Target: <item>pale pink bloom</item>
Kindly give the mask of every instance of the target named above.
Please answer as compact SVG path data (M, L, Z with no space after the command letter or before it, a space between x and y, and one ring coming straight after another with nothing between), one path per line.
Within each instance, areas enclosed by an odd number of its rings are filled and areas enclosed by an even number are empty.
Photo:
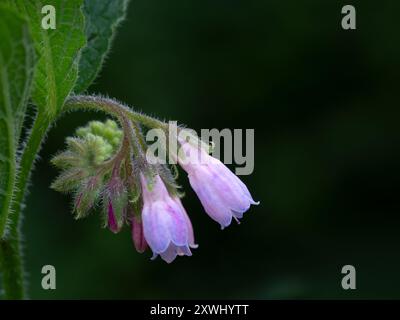
M197 248L198 246L195 242L194 237L194 233L191 221L182 204L181 200L177 197L173 197L172 199L174 200L184 214L184 218L185 218L188 230L188 233L189 247L193 248Z
M141 173L141 179L143 199L143 205L142 216L144 236L146 241L153 252L153 259L160 255L162 259L169 263L173 261L177 255L184 255L191 256L190 248L195 248L192 225L179 199L175 197L171 197L168 192L165 185L159 176L154 177L153 185L150 188L146 179Z
M188 174L190 183L200 200L205 210L209 216L220 224L222 229L230 225L233 216L237 221L243 217L243 213L247 211L252 204L256 205L259 203L254 201L246 185L219 160L211 156L204 150L187 142L181 142L181 157L178 158L178 162Z

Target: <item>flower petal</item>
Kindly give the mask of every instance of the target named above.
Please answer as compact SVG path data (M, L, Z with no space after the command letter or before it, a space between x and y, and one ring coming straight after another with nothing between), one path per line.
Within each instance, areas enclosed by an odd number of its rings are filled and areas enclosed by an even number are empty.
M198 176L198 174L190 174L189 179L190 183L193 189L196 193L200 200L206 212L209 216L220 224L222 229L231 224L232 216L231 211L220 198L219 194L215 192L212 184L202 182L201 177Z
M177 254L176 246L175 245L171 243L168 248L164 252L160 253L161 258L168 263L170 263L176 258Z
M188 230L188 238L189 246L192 248L197 248L198 246L199 245L195 244L194 233L192 224L190 219L186 211L183 206L181 201L179 198L175 197L174 200L178 205L179 207L180 205L181 210L184 214Z
M159 209L163 207L162 203L156 202L149 206L145 205L142 212L143 226L144 235L145 239L151 248L153 252L157 253L164 252L167 248L170 242L170 236L168 228L169 223L165 225L162 211L160 215Z

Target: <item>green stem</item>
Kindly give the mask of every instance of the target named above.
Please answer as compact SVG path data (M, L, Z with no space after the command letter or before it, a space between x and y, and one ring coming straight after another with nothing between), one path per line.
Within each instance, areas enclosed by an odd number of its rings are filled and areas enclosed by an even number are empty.
M35 159L52 121L46 114L39 113L34 123L28 140L25 147L19 164L20 170L18 179L16 183L16 193L13 200L14 204L12 208L12 215L10 216L11 224L10 223L11 232L18 229L22 205L33 165Z
M24 291L23 266L22 261L19 234L18 232L12 237L10 237L6 240L0 240L0 264L2 272L2 277L4 288L4 299L23 299L25 294Z
M20 218L23 207L23 202L31 172L35 158L39 151L42 142L51 123L50 117L40 112L35 120L30 134L19 163L20 172L15 184L14 195L9 217L9 228L7 233L4 238L0 241L0 263L3 276L3 281L6 298L17 299L21 299L25 296L23 264L21 253L20 232L21 219Z
M136 121L150 128L159 128L166 129L168 125L166 123L152 117L134 111L128 107L112 99L96 96L88 96L78 95L69 98L64 105L63 110L66 111L77 109L89 109L97 111L101 110L107 113L113 114L118 117L127 117L134 121Z

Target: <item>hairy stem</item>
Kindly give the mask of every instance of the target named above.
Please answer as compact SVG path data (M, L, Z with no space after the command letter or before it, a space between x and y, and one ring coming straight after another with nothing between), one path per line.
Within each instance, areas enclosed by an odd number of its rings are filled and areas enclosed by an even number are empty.
M77 109L89 109L97 111L101 110L107 113L114 114L112 115L128 118L136 122L142 123L144 125L150 128L161 128L166 129L168 124L152 117L134 111L128 107L112 99L96 96L88 96L78 95L69 98L66 102L64 106L63 110L66 111Z
M143 114L136 112L119 102L112 99L96 96L91 96L77 95L69 98L66 102L63 109L65 111L74 111L79 109L88 110L102 111L113 116L118 119L122 128L123 128L124 134L128 139L137 160L140 165L145 166L145 158L146 144L143 137L139 123L150 128L155 128L165 130L168 128L168 124L159 120Z
M42 113L39 113L35 120L28 140L23 151L19 164L20 170L18 179L16 185L14 198L12 210L13 212L10 218L11 222L11 232L18 230L21 211L23 208L23 202L30 176L34 161L40 149L42 143L49 128L52 121L49 117Z
M23 299L25 294L24 290L23 267L22 260L20 252L21 252L20 244L19 233L17 233L11 237L11 236L6 240L0 240L0 264L2 272L2 278L4 286L4 299Z
M3 276L3 281L6 298L15 299L23 299L25 295L23 263L21 253L20 233L21 219L20 219L23 206L24 197L27 190L27 186L35 158L39 151L42 142L51 123L51 119L43 113L39 113L36 118L19 162L20 172L15 184L13 200L9 217L9 230L0 242L0 263Z

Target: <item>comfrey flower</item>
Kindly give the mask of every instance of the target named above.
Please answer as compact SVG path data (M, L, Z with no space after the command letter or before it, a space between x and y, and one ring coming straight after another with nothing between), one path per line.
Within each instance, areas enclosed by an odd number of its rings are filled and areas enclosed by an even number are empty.
M179 199L175 197L171 197L166 187L158 174L154 179L154 183L150 185L142 173L141 179L143 194L143 209L142 213L144 236L146 240L153 252L153 259L160 255L162 259L169 263L173 261L177 255L183 255L192 256L190 248L196 248L191 223Z
M86 217L91 210L99 209L104 227L115 233L119 233L125 225L130 225L133 245L140 254L150 248L153 253L152 260L159 256L168 263L174 261L177 256L192 256L191 249L196 248L192 223L182 204L176 181L177 176L172 174L171 168L163 163L150 161L146 156L149 149L142 133L142 126L158 129L162 132L170 134L169 139L179 132L168 128L167 124L156 119L135 112L113 100L101 97L77 96L69 99L64 107L102 110L116 118L119 124L112 120L104 122L92 121L85 127L77 129L75 136L67 139L67 150L55 156L51 162L63 171L52 185L53 189L63 192L72 192L74 196L74 212L77 219ZM196 143L195 145L182 139L178 139L182 152L177 156L170 155L188 174L191 186L197 194L207 214L224 228L230 224L233 217L238 221L252 204L258 204L252 198L246 186L222 162L207 153L207 145L192 135ZM167 150L166 139L161 149ZM187 133L187 130L179 129L180 133Z
M185 141L181 141L181 146L183 153L178 159L179 164L188 174L190 183L200 200L207 214L221 225L221 229L223 229L231 224L232 217L237 220L243 217L243 213L247 211L252 204L256 206L260 202L255 202L245 184L219 160L209 155L202 147L193 145Z

